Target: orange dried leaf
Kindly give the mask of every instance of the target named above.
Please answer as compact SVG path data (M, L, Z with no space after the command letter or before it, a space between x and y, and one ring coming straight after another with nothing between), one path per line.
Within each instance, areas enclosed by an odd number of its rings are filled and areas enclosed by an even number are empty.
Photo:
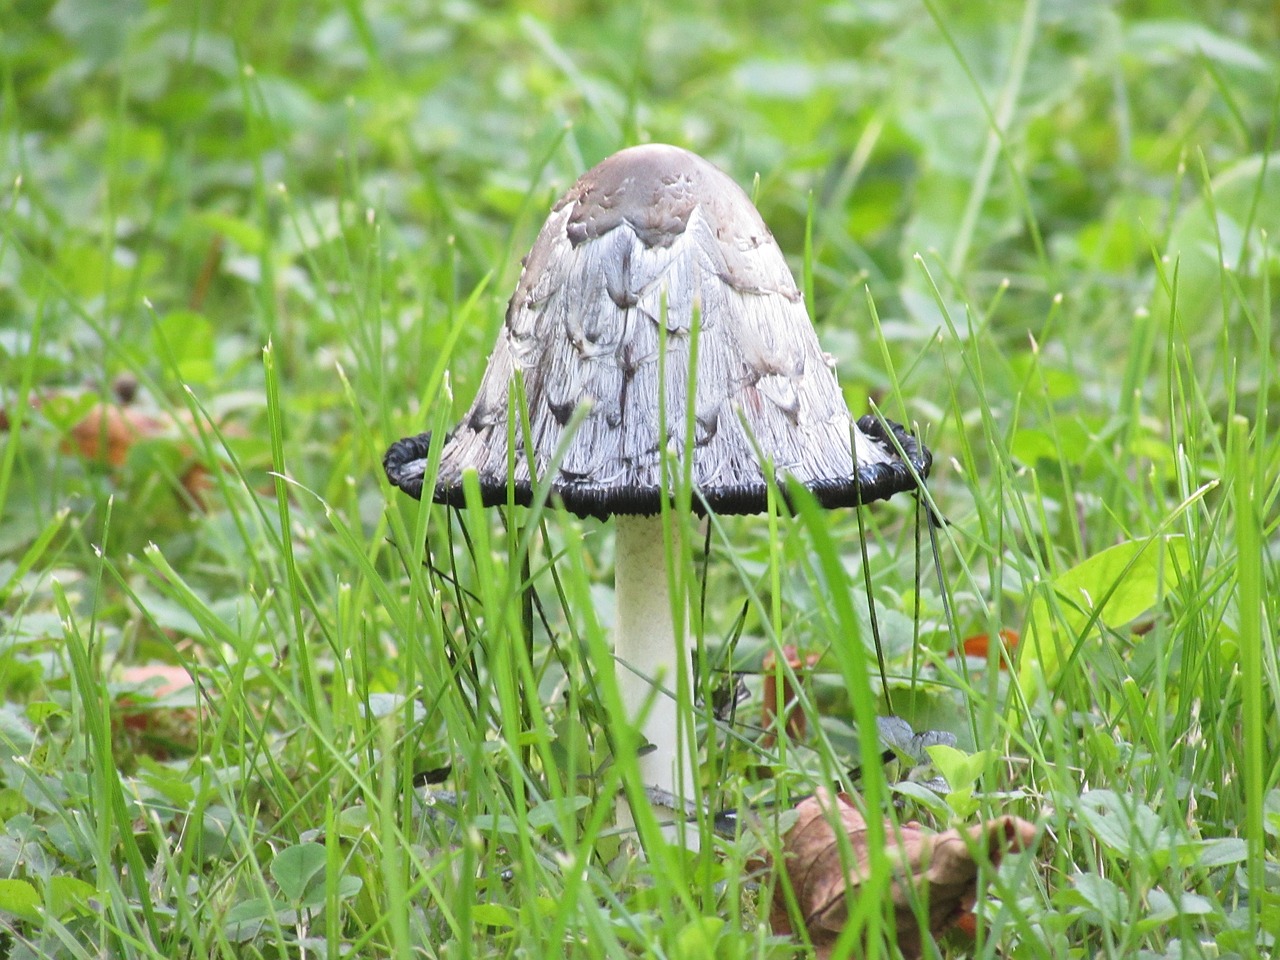
M785 716L788 736L793 740L803 739L807 731L806 717L803 710L796 709L797 694L789 678L783 675L780 692L778 686L776 654L771 650L764 655L761 668L764 679L762 693L762 726L766 732L760 744L767 749L776 741L775 720L780 715ZM814 653L808 654L802 660L795 645L786 645L781 650L791 671L803 682L812 668L820 661L821 655Z
M988 659L991 642L988 634L982 633L965 638L962 642L961 646L964 656L976 658ZM1003 649L999 658L999 669L1006 670L1009 666L1009 657L1017 647L1020 639L1019 635L1016 631L1009 629L1001 629L998 634L1003 644Z
M131 446L143 439L160 435L171 425L166 419L133 409L98 403L69 432L70 446L84 458L116 467L123 466Z
M125 667L121 672L122 680L129 684L142 684L152 681L156 681L151 693L155 698L160 699L171 695L193 686L194 682L189 671L182 666L160 663L152 663Z
M977 878L981 861L997 864L1005 852L1030 848L1035 838L1035 825L1013 817L1000 817L962 832L928 833L912 822L898 828L886 820L887 852L896 872L889 889L899 948L907 959L922 956L923 937L913 904L922 899L927 905L929 934L939 935L972 911L977 899ZM784 864L806 929L820 959L826 957L848 921L848 893L855 893L868 877L871 858L866 822L847 795L821 792L797 805L798 820L783 839ZM776 933L793 933L782 884L777 886L769 920ZM853 855L845 861L840 842L828 814L835 813Z
M137 407L98 403L68 432L66 446L88 460L119 469L124 465L132 448L141 441L160 438L173 438L180 455L189 462L179 478L181 484L196 505L203 507L213 484L209 466L197 460L191 445L181 440L180 422L162 411L148 411ZM189 424L189 418L183 417L181 422Z
M177 665L153 663L126 667L121 673L121 678L126 684L151 685L141 703L135 695L124 693L114 704L113 725L120 734L127 738L130 752L147 754L158 760L169 760L176 750L184 752L195 748L201 712L198 702L194 707L173 706L163 703L168 698L179 697L195 685L189 670Z

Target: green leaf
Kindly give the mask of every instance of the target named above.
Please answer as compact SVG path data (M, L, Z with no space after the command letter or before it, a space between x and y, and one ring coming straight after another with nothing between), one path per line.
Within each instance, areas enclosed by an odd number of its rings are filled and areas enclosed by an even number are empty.
M139 778L158 793L181 809L189 805L195 800L195 788L183 772L172 767L157 763L144 756L140 761Z
M1185 915L1196 915L1201 916L1221 914L1220 906L1213 900L1204 896L1190 891L1181 893L1178 899L1179 912Z
M348 899L358 894L363 888L363 881L360 877L348 875L344 875L340 877L336 886L336 899L341 900Z
M1264 814L1264 831L1273 837L1280 836L1280 790L1273 789L1267 792L1264 798L1263 810Z
M942 744L936 744L925 748L928 755L953 791L971 789L976 783L990 760L990 751L980 751L971 755L953 747Z
M1077 804L1080 817L1092 835L1115 855L1127 859L1148 860L1160 865L1167 863L1175 849L1158 815L1148 806L1109 790L1093 790L1080 797Z
M227 913L225 920L225 935L234 942L245 942L255 937L263 930L268 920L287 913L289 909L287 904L263 898L253 898L236 904Z
M196 312L187 310L177 310L162 317L153 328L153 344L158 356L173 365L182 381L191 384L204 384L213 381L215 372L214 362L215 340L212 325L208 319Z
M573 770L582 773L592 770L599 764L593 756L589 739L583 725L570 716L557 718L552 725L554 736L550 746L554 758L561 771Z
M8 913L25 920L39 920L41 899L35 887L29 882L19 879L0 879L0 912Z
M123 0L118 4L101 4L92 0L62 0L51 6L49 17L51 25L78 47L80 52L89 62L104 63L123 55L127 49L133 26L144 13L147 6L140 0Z
M57 703L50 701L34 701L27 704L25 710L28 719L37 726L45 723L48 719L66 714L65 710Z
M507 815L479 814L472 821L472 825L477 830L484 832L494 831L507 834L518 834L520 831L515 821Z
M1126 915L1126 898L1122 890L1113 882L1097 874L1085 873L1074 877L1073 884L1075 891L1088 906L1099 913L1106 924L1113 926L1123 922Z
M303 909L317 909L323 907L328 899L327 884L317 882L311 884L306 893L299 902L299 906ZM334 892L336 900L342 901L358 894L363 887L363 881L359 877L348 875L342 875L338 879Z
M0 788L0 822L6 821L27 809L27 804L20 791L9 787ZM6 842L6 837L0 836L0 868L5 865L4 852L3 848ZM0 718L3 718L3 711L0 711Z
M282 850L272 861L270 870L280 889L281 893L292 901L301 901L306 893L308 888L318 876L322 876L326 865L327 853L323 845L316 843L304 843Z
M262 229L247 220L217 211L204 211L195 216L195 221L215 234L226 236L248 254L258 254L265 248L266 242Z
M538 804L529 810L527 821L532 828L540 830L561 822L571 821L579 811L589 806L591 802L590 798L585 796L572 796L559 799L551 799Z
M357 840L374 825L374 818L368 807L362 805L346 808L338 812L336 819L339 836L348 840Z
M244 923L250 921L258 921L273 917L289 909L287 904L263 898L252 898L240 902L231 907L226 916L228 924Z
M723 918L712 916L701 916L685 925L676 936L671 955L678 960L703 960L714 957L716 943L727 922Z
M1208 869L1244 862L1247 858L1247 845L1245 839L1233 837L1226 837L1199 841L1191 846L1197 855L1192 862L1195 866Z
M1153 929L1157 926L1164 923L1176 916L1178 912L1176 903L1173 898L1158 887L1150 891L1147 896L1147 902L1150 914L1145 920Z
M481 903L474 905L471 909L473 923L477 925L495 928L512 929L516 926L516 920L514 914L505 906L494 903Z
M1272 68L1267 59L1244 44L1206 26L1189 20L1161 19L1135 23L1128 31L1127 47L1151 62L1168 63L1171 54L1189 58L1204 57L1229 67L1258 72L1267 72Z
M50 877L46 888L49 911L56 918L62 919L72 915L90 915L97 912L99 908L96 902L98 898L98 891L96 887L76 877L61 875Z
M51 395L41 403L40 413L63 434L69 431L85 418L89 411L101 402L101 397L91 392L75 394L65 393Z
M894 793L908 798L940 818L944 819L952 812L943 798L932 790L920 783L909 780L904 780L890 785L890 790Z
M1165 251L1169 262L1177 264L1176 307L1185 325L1191 329L1213 319L1221 308L1222 264L1225 260L1233 274L1238 270L1248 244L1256 249L1261 243L1258 228L1280 222L1280 161L1276 156L1259 154L1236 161L1212 179L1204 194L1186 206L1175 222ZM1156 318L1170 319L1173 302L1161 283L1157 288L1151 309ZM1234 274L1247 286L1251 281L1247 272ZM1173 283L1173 267L1168 268L1168 283ZM1243 228L1246 223L1252 225L1247 234Z
M1098 630L1098 625L1118 629L1155 605L1179 580L1179 572L1187 568L1188 550L1181 536L1164 536L1126 541L1099 552L1056 578L1037 594L1028 617L1019 678L1032 689L1038 676L1051 686L1078 643Z

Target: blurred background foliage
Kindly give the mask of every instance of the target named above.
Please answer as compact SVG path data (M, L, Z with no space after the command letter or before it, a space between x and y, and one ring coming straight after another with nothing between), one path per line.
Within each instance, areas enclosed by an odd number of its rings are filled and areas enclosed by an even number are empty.
M750 185L782 247L800 263L809 197L814 205L814 315L855 395L886 386L866 313L864 283L874 298L891 345L911 356L942 324L914 255L935 256L946 296L992 310L981 330L1021 354L1051 316L1061 395L1088 396L1076 359L1121 364L1133 313L1157 306L1163 284L1154 258L1184 256L1183 322L1210 344L1233 319L1213 287L1201 178L1226 176L1268 149L1275 98L1276 21L1261 3L1206 13L1194 5L1077 2L947 4L851 3L649 5L421 3L172 4L67 0L9 3L4 37L6 165L23 179L7 201L11 254L5 257L0 309L11 343L41 305L50 377L108 382L129 356L149 354L166 325L202 331L186 381L218 390L254 384L257 348L270 335L280 343L286 371L313 367L341 348L342 304L378 296L386 319L376 370L347 355L348 374L422 384L433 347L430 322L492 271L485 307L457 346L459 384L468 382L467 359L485 356L507 292L549 200L601 157L636 140L667 140L697 149ZM1224 242L1241 246L1252 222L1274 222L1276 200L1247 175L1217 215ZM341 289L341 260L385 257L384 290ZM370 250L369 218L376 217L381 248Z

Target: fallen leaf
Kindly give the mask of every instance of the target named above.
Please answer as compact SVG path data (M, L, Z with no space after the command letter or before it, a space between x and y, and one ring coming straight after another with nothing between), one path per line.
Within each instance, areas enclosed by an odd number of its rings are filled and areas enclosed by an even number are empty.
M169 697L195 684L187 668L177 665L161 663L153 663L126 667L121 672L121 679L128 684L153 684L148 691L157 700Z
M70 447L85 459L115 467L122 466L131 447L143 438L160 434L167 426L158 418L118 406L100 403L94 407L70 430L68 437Z
M200 719L199 703L192 707L174 706L164 701L183 700L182 694L195 686L187 668L171 664L153 663L127 667L122 670L121 679L125 685L146 688L141 696L129 693L120 694L114 703L113 724L119 733L128 738L130 751L149 755L158 760L164 761L194 748Z
M991 642L989 635L985 633L981 633L965 638L961 645L963 656L988 660ZM1009 669L1010 658L1017 647L1020 639L1019 635L1016 631L1009 629L1001 629L998 634L1001 642L998 660L998 669L1005 670Z
M162 411L149 411L133 406L100 403L92 407L84 417L72 427L67 436L67 446L85 459L119 469L124 465L132 446L144 440L162 438L172 439L181 455L188 463L179 480L196 505L203 506L213 484L208 467L195 458L191 445L181 439L182 432L177 420Z
M1036 837L1035 825L1015 817L1002 817L959 831L929 833L913 822L897 827L886 820L887 853L896 870L889 889L899 949L907 960L923 956L923 936L913 904L922 898L927 905L929 935L937 936L971 913L977 900L977 879L981 862L998 863L1005 852L1030 849ZM848 891L856 892L869 875L871 856L866 822L848 795L821 791L797 805L798 820L783 838L783 861L806 929L820 959L827 958L848 920ZM770 920L775 933L794 933L783 884L776 885ZM847 865L842 861L841 844L828 817L834 812L852 850Z
M8 407L0 406L0 432L7 432L12 428L14 420L18 419L18 414L10 414ZM25 406L32 411L41 407L42 399L39 395L33 393L28 396Z
M803 739L807 731L805 711L796 708L796 692L790 679L784 672L780 692L778 688L777 661L775 654L771 649L763 658L761 669L764 678L762 694L762 727L766 732L760 743L765 748L771 747L776 739L775 723L778 716L785 717L785 728L790 739L795 740ZM791 671L803 682L809 672L821 659L819 654L810 654L802 659L794 645L787 645L782 648L782 652Z

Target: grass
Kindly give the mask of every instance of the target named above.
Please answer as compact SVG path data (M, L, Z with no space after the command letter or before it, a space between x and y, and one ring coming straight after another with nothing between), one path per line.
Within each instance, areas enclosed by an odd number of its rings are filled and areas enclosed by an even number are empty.
M872 811L941 828L1008 812L1040 827L1040 853L985 870L976 941L950 935L929 956L1269 957L1280 929L1276 510L1280 457L1275 431L1277 26L1262 3L1213 14L1184 3L668 5L316 3L171 4L10 3L0 33L0 134L8 163L0 250L0 846L0 954L15 957L543 956L790 957L798 948L765 925L773 886L760 853L775 852L793 801L827 782L856 787ZM941 516L938 572L910 497L864 511L711 519L709 552L690 523L670 570L689 613L707 702L730 668L751 674L734 723L699 718L706 809L756 807L762 812L731 838L700 817L701 853L650 844L647 860L628 855L612 819L615 794L636 775L626 736L611 725L611 528L558 511L424 508L388 490L378 464L388 441L424 428L446 431L470 402L525 252L551 200L597 159L641 139L674 141L711 157L748 188L793 264L852 406L918 424L936 457L928 498ZM759 741L761 661L787 643L822 657L799 699L810 732L765 749ZM959 751L884 763L870 730L884 710L863 577L869 575L894 710L916 729L954 733ZM964 638L1016 631L1013 665L953 655ZM109 419L85 417L136 393L117 456ZM850 904L883 957L878 897ZM878 854L869 886L889 880Z

